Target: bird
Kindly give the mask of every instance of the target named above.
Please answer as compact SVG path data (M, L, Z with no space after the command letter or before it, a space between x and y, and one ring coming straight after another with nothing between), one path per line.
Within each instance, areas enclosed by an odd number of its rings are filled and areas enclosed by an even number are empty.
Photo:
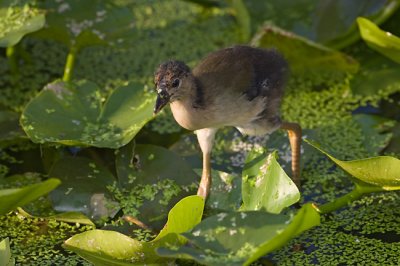
M230 126L235 127L244 135L262 135L269 134L278 129L287 130L292 153L292 178L295 184L300 186L300 156L301 128L298 123L281 121L280 108L289 71L288 63L283 56L275 49L265 49L242 45L237 45L212 52L206 56L191 70L184 62L176 60L169 60L160 64L155 73L154 80L157 97L154 109L155 116L169 103L174 118L180 126L188 130L195 131L202 153L203 165L202 174L197 194L206 199L210 193L211 183L211 154L217 130L223 127Z

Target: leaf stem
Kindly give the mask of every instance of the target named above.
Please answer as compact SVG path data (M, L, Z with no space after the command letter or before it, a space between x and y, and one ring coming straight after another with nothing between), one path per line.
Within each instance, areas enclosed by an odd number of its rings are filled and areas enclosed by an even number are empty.
M62 80L65 82L69 82L71 79L73 70L75 63L76 56L79 50L77 46L76 45L72 45L67 56L66 64L64 70L64 74Z
M14 83L17 81L19 73L18 72L18 65L16 53L16 46L10 46L6 48L6 55L8 59L8 62L12 77L12 82Z
M332 202L330 202L318 207L320 213L322 214L326 214L337 210L358 199L365 194L382 191L383 190L379 187L373 186L366 186L358 184L355 184L355 188L352 191L337 199Z

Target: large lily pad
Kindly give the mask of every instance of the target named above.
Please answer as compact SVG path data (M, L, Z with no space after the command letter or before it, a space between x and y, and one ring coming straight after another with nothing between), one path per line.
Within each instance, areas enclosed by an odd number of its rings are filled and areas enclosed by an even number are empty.
M110 45L123 43L134 34L133 29L133 16L129 9L125 7L115 5L113 1L101 0L92 0L82 1L78 0L60 1L48 0L41 4L48 11L47 16L46 27L35 35L42 37L53 39L63 43L69 47L73 46L80 48L95 45Z
M120 185L124 193L120 200L126 211L131 211L132 213L125 213L136 217L141 221L154 228L161 228L164 224L167 217L168 211L182 197L196 193L197 184L199 177L183 159L173 152L162 147L151 145L134 145L134 142L119 149L116 160L116 168Z
M305 38L272 25L266 25L253 39L251 43L257 47L268 48L275 48L281 52L288 61L291 69L295 73L305 73L309 72L328 73L346 72L355 73L358 69L358 63L350 57L338 51L333 50L327 47L323 46Z
M170 245L179 246L185 243L186 239L176 235L191 229L200 222L202 216L204 205L204 200L197 196L190 196L181 200L173 207L169 213L167 223L164 228L154 240L150 242L141 242L117 232L111 231L97 230L89 231L76 235L65 241L64 246L65 248L75 252L87 260L97 265L166 265L168 258L161 258L155 253L155 249L160 246L168 246Z
M384 190L400 190L400 160L396 158L389 156L381 156L357 160L349 161L344 161L337 159L320 148L317 144L307 141L311 145L317 149L324 154L345 171L355 178L355 182L360 181L364 183L382 188Z
M112 216L117 211L115 204L112 203L106 186L112 184L115 180L114 176L106 169L90 159L82 157L64 157L54 163L49 174L52 176L56 176L62 180L62 184L50 194L50 198L56 211L65 212L81 212L93 219L98 219L103 217Z
M294 217L280 214L279 215L256 211L243 212L223 213L207 218L189 232L182 234L189 240L190 246L184 246L177 248L158 248L157 253L162 256L178 258L191 259L205 265L248 265L256 260L260 257L284 245L292 238L304 231L320 223L320 216L318 212L312 204L305 204L297 213Z
M0 3L0 47L10 47L18 43L26 34L37 31L43 27L45 23L45 17L44 12L36 8L30 7L26 2L28 1L10 1L2 0Z
M369 20L361 17L357 19L357 21L361 35L364 40L368 45L368 46L384 55L388 58L400 64L400 38L388 32L383 31L379 27Z
M33 201L42 196L47 194L61 184L60 179L51 178L47 180L40 183L35 184L19 188L5 189L0 190L0 215L4 214L28 203Z
M265 152L261 151L253 150L247 157L245 166L243 170L242 194L243 200L242 210L264 210L268 212L278 214L285 208L297 202L300 198L300 193L297 187L280 166L276 160L276 151L267 156Z
M135 136L145 123L153 117L154 98L145 93L142 85L134 83L116 89L109 97L103 106L98 87L94 83L87 81L81 81L70 83L65 83L61 81L55 81L44 88L25 108L20 121L23 128L32 141L38 143L52 142L67 145L77 145L113 148L118 148L126 144Z

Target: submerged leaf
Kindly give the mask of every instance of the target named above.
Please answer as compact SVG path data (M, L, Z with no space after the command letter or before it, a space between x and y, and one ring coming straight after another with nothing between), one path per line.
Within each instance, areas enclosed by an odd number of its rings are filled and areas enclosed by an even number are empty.
M314 206L310 204L305 204L297 213L294 217L280 214L279 215L262 212L253 211L245 212L223 213L207 218L189 232L182 234L189 240L190 246L183 246L179 248L158 248L157 253L162 256L177 258L192 259L202 264L209 265L248 265L256 260L260 257L284 245L292 238L304 231L320 223L320 215Z
M5 189L0 190L0 215L4 214L28 203L33 201L42 196L47 194L58 186L60 185L61 181L59 179L51 178L47 180L40 183L22 187L21 188Z
M297 202L300 198L300 192L292 180L291 180L280 166L276 160L276 152L272 153L268 156L264 153L253 150L247 157L245 166L242 175L243 176L242 189L243 204L242 209L245 210L264 210L268 212L278 214L285 208Z
M93 219L99 219L105 217L112 217L118 209L115 203L111 202L109 192L105 186L110 185L115 181L114 176L104 167L99 165L95 162L87 158L81 157L64 157L55 162L50 171L50 176L56 176L62 180L62 184L49 195L55 210L61 212L81 212Z
M16 112L6 111L2 110L4 111L0 111L0 147L8 146L28 139L26 135L23 131L19 124L19 116Z
M204 200L198 196L190 196L183 199L179 202L170 210L167 223L164 228L154 240L150 242L141 242L117 232L112 231L96 230L89 231L76 235L65 241L64 246L67 249L75 252L82 257L96 265L165 265L170 259L160 257L156 255L155 249L160 246L179 246L185 243L185 239L177 235L192 228L201 221L204 205Z
M328 157L340 167L345 171L355 178L356 183L360 181L365 183L379 187L385 190L400 190L400 160L396 158L388 156L381 156L357 160L349 161L342 161L337 159L320 148L317 144L307 141L311 145L317 149Z
M52 142L67 145L77 145L113 148L118 148L128 143L153 116L152 112L154 99L145 93L142 85L134 83L116 89L109 97L103 107L98 87L94 83L87 81L81 81L70 83L65 83L61 81L55 81L44 88L26 107L22 114L20 122L23 128L32 141L38 143Z

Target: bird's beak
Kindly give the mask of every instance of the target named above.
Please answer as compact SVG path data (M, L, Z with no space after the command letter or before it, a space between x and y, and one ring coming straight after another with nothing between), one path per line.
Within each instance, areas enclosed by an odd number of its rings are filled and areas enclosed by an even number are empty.
M157 93L158 93L155 106L154 109L154 115L158 113L162 110L162 108L166 106L170 99L170 96L166 90L161 88L157 88Z

